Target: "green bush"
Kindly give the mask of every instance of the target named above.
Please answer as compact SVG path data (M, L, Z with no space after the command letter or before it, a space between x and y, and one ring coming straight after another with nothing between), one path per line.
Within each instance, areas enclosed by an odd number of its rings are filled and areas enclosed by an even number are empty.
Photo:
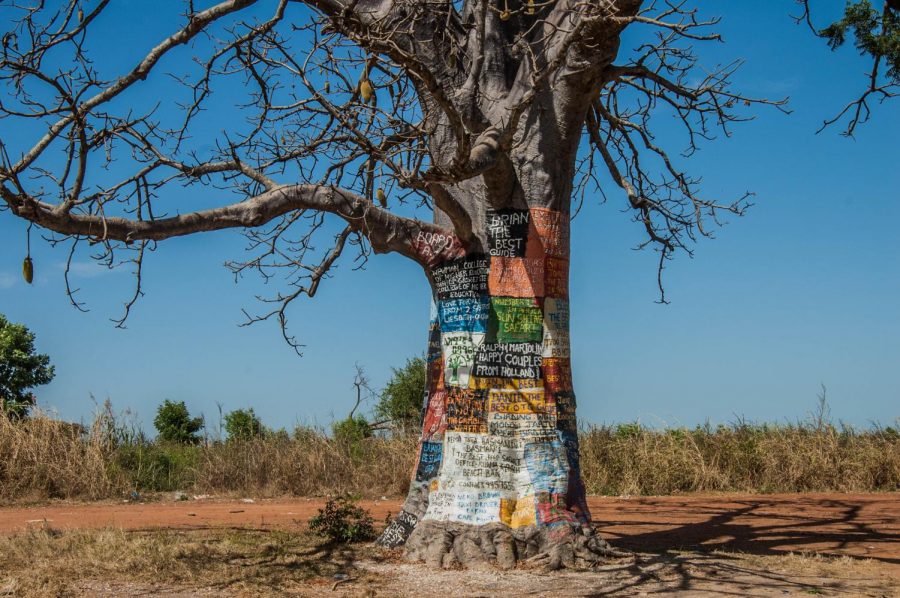
M634 438L639 436L643 433L644 429L640 423L636 422L629 422L627 423L620 423L615 426L615 437L623 439Z
M226 414L224 418L226 431L228 440L247 440L259 436L263 433L264 429L260 420L256 415L252 407L248 409L237 409Z
M160 492L186 489L193 486L199 447L173 443L164 444L154 443L140 443L119 446L114 453L113 466L120 476L124 477L128 486L132 489L143 492Z
M368 511L356 505L353 501L346 497L328 500L324 508L318 510L318 514L311 518L308 525L311 531L334 542L350 543L370 540L374 539L375 535L373 520Z
M166 399L158 409L154 421L154 425L158 432L158 439L163 442L167 442L183 444L199 444L201 439L199 432L204 426L202 417L192 418L184 402L174 402Z
M371 426L362 414L355 417L349 417L332 424L332 431L335 439L340 442L344 442L350 444L355 444L366 438L370 438L373 434Z

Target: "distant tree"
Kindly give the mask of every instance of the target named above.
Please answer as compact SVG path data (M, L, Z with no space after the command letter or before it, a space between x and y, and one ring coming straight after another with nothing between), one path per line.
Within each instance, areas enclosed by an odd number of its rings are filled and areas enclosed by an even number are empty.
M49 383L54 378L54 367L49 364L49 355L36 353L34 345L35 336L24 325L11 323L4 316L0 314L0 410L12 418L18 419L27 416L30 409L35 403L35 395L30 392L31 388Z
M379 419L391 422L396 429L406 432L416 431L421 423L421 414L423 406L423 393L426 386L426 363L423 357L415 357L407 360L406 364L400 368L392 368L393 375L382 392L375 408L376 415Z
M201 440L199 432L204 426L203 417L191 417L189 412L184 402L175 402L167 399L159 407L154 421L154 425L158 432L158 439L165 442L174 442L184 444L198 444Z
M373 436L373 431L372 427L363 415L357 415L355 416L350 416L345 419L332 423L332 431L335 439L342 441L354 443L366 438Z
M239 409L232 411L225 415L225 428L228 440L247 440L258 436L262 434L264 429L260 420L255 413L252 407L248 409Z

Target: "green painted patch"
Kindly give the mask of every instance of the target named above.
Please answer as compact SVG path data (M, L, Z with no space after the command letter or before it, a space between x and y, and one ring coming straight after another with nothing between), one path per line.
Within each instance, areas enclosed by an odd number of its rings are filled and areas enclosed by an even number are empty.
M494 297L491 301L491 318L496 322L497 336L497 341L501 343L532 342L541 342L543 337L543 316L541 307L535 299L526 298Z

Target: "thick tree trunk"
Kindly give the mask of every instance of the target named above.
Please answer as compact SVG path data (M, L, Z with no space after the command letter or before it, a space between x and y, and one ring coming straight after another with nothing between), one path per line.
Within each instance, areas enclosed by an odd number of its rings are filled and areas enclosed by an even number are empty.
M471 232L467 241L423 239L419 246L424 250L433 297L422 433L411 488L402 510L379 540L385 546L406 546L407 557L439 566L493 564L509 568L521 559L546 559L552 568L569 567L616 553L592 531L580 469L569 338L569 298L570 206L577 152L591 95L577 90L589 80L589 69L575 58L571 69L530 100L510 141L484 144L492 165L481 175L445 189L447 196L435 196L437 224L449 230ZM439 122L430 150L439 163L450 163L455 143L451 127ZM506 103L484 100L477 112L499 131L511 114ZM523 83L512 81L509 97L518 99ZM608 61L615 57L615 40L608 47Z
M546 556L554 566L571 565L574 557L600 553L609 547L589 532L590 515L580 474L575 404L570 363L568 281L569 213L539 207L516 209L488 210L484 217L484 251L439 262L431 271L433 302L422 435L411 489L402 511L379 540L386 547L406 544L407 556L439 566L494 563L508 568L521 558Z

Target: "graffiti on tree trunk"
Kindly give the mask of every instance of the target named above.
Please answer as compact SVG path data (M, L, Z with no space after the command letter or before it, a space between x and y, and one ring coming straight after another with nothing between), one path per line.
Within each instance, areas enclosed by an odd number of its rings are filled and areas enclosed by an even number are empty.
M513 528L589 521L579 467L574 398L570 361L568 283L569 215L541 208L489 210L485 217L486 255L463 255L452 241L442 240L440 250L431 249L434 298L428 354L428 368L422 436L412 490L403 514L403 526L422 519L475 524L501 523Z

